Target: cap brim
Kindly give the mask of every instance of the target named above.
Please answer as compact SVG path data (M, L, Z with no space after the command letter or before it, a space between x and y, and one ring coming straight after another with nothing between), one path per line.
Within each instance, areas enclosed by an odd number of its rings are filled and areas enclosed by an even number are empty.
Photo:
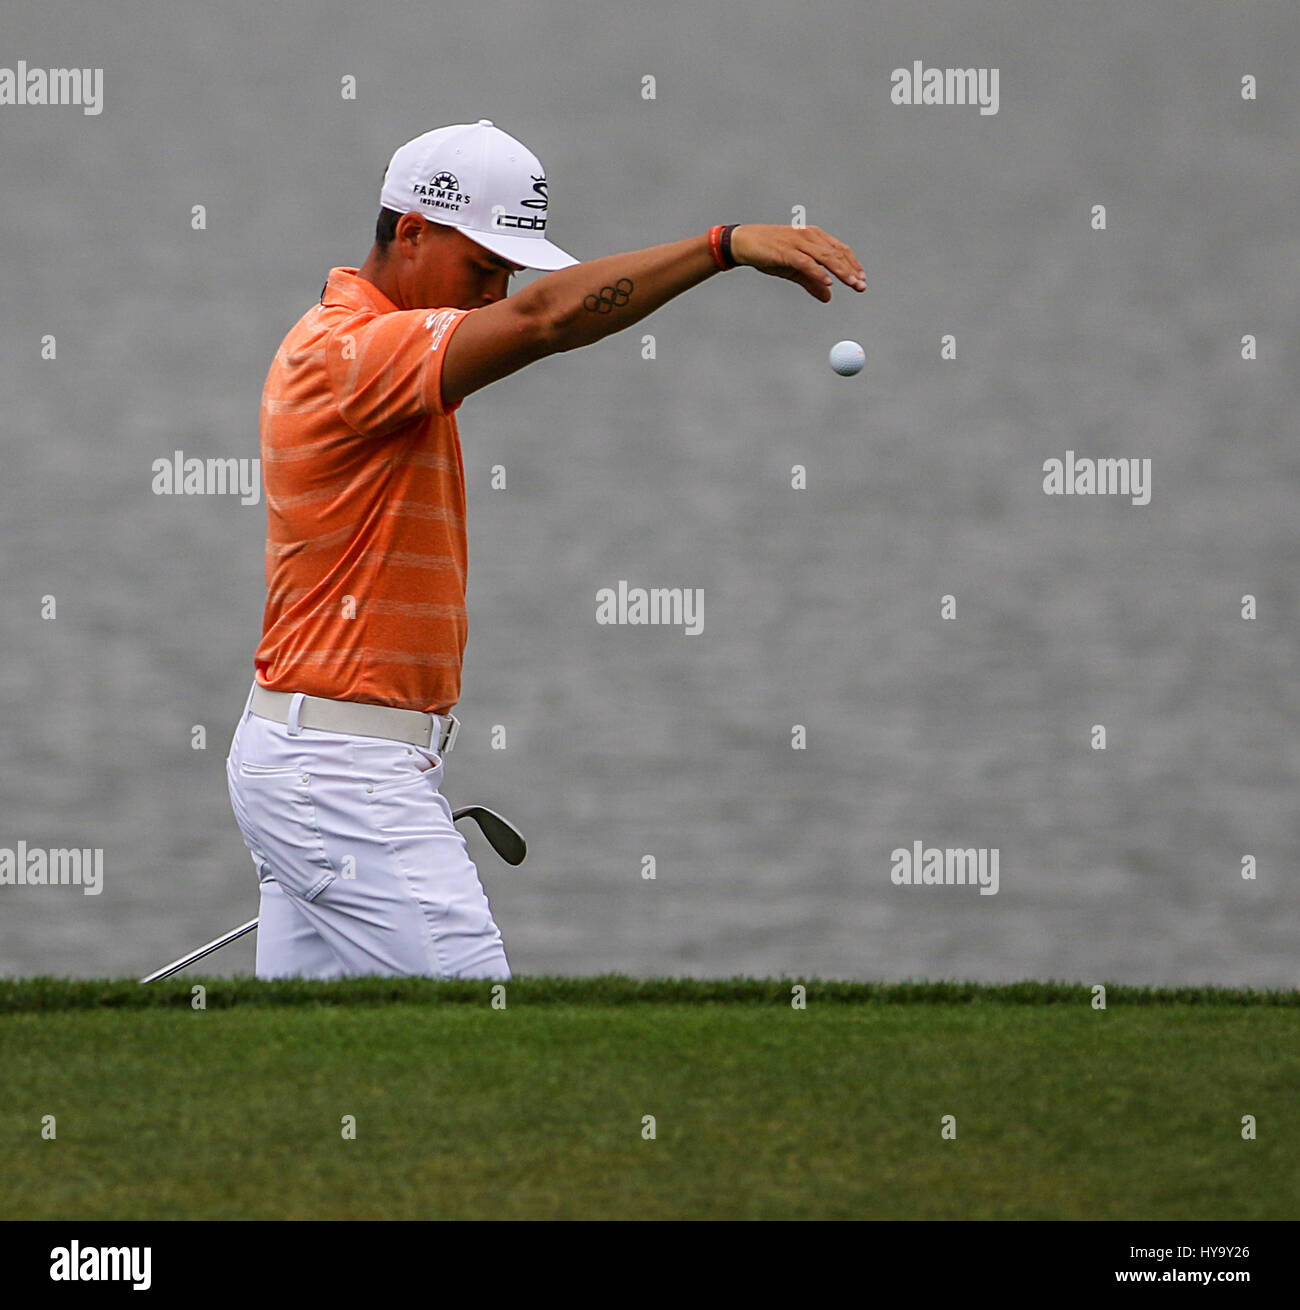
M581 262L545 238L501 235L496 233L484 233L460 226L458 230L484 248L509 261L527 268L550 271L566 268Z

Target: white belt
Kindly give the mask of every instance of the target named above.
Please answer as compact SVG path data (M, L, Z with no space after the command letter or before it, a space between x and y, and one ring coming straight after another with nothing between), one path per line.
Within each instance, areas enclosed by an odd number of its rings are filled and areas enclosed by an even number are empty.
M249 704L249 709L260 717L289 726L292 733L304 728L395 740L433 750L440 755L452 751L460 726L454 715L440 716L417 711L366 703L335 700L294 693L272 691L256 683Z

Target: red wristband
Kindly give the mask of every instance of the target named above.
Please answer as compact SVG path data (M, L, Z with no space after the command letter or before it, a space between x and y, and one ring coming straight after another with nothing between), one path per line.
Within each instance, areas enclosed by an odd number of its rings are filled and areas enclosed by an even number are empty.
M736 261L731 252L731 235L737 225L716 225L709 230L708 237L710 252L718 269L725 270L736 267Z

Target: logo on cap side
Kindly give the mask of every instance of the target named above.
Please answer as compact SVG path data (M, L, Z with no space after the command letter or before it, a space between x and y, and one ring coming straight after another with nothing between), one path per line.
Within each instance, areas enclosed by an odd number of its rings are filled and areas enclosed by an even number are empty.
M521 206L531 208L546 209L548 204L547 197L547 182L544 175L529 175L534 184L533 191L538 195L520 201Z
M412 192L424 207L457 211L470 203L471 196L460 192L460 182L455 175L445 170L434 175L427 184L415 183L412 188Z
M511 214L506 212L504 205L494 205L492 209L494 227L539 232L544 231L547 225L547 217L543 214ZM537 195L519 200L519 206L545 210L547 206L547 183L544 175L529 175L534 184L533 189Z

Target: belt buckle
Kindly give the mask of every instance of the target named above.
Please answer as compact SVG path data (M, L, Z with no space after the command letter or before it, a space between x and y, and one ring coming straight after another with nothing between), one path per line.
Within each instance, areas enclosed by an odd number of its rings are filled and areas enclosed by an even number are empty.
M454 715L449 714L445 716L446 723L439 735L436 750L439 755L449 753L453 748L459 732L460 724ZM434 716L435 720L440 716Z

